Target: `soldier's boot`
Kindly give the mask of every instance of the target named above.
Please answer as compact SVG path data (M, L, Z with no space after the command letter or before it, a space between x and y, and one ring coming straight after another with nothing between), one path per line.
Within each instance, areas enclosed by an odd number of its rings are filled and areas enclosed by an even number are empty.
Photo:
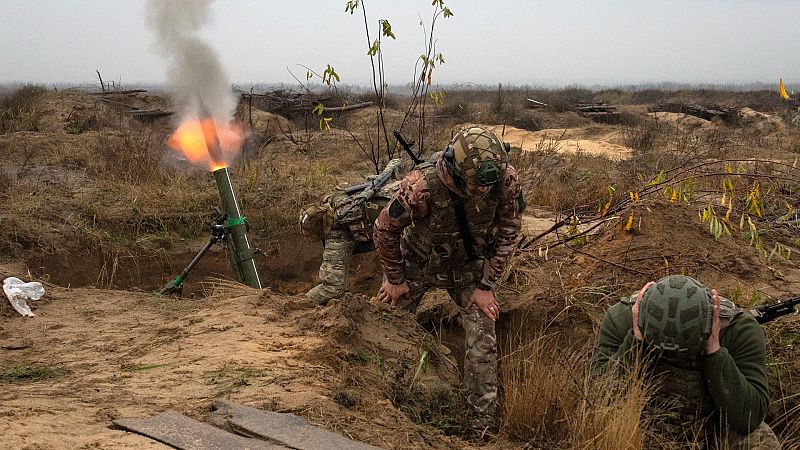
M320 305L326 305L330 299L337 298L341 296L345 291L343 285L339 288L331 286L327 286L321 282L306 293L306 297Z
M494 322L478 309L464 310L461 319L465 335L464 383L467 394L467 403L471 410L473 419L471 423L476 430L480 429L482 433L496 434L499 424L499 411L497 379L497 348Z

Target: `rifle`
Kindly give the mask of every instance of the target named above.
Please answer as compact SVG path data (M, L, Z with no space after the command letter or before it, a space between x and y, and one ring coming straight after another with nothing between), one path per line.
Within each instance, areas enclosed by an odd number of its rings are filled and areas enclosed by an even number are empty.
M756 319L759 324L763 324L771 321L781 316L796 313L796 307L800 302L800 296L799 296L778 303L773 305L762 305L750 310L750 312Z
M394 130L393 133L395 137L400 144L405 150L408 154L412 160L415 166L420 164L424 162L424 160L413 153L412 148L415 142L409 143L400 132L399 130Z
M348 195L346 200L333 206L337 220L341 222L348 214L375 195L380 188L385 185L400 167L400 159L392 159L387 165L382 172L370 181L353 186L345 190Z

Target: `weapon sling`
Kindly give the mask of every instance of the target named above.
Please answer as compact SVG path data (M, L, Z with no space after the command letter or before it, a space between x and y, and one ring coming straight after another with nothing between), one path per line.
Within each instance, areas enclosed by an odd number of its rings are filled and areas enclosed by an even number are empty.
M467 219L463 199L453 192L448 189L452 201L452 205L455 213L459 228L459 229L469 261L473 261L477 259L477 257L474 246L474 242Z

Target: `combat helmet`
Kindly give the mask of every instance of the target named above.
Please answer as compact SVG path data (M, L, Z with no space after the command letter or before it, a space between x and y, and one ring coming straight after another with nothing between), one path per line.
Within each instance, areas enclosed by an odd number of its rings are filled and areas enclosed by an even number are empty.
M664 357L687 360L701 356L706 342L710 335L713 317L713 307L710 291L694 278L681 275L671 275L661 279L645 291L639 305L638 324L644 343L648 348L659 351Z
M508 155L505 144L493 133L481 127L475 126L463 129L456 134L446 148L444 156L448 171L462 187L471 179L477 184L484 186L490 186L503 179L508 160Z

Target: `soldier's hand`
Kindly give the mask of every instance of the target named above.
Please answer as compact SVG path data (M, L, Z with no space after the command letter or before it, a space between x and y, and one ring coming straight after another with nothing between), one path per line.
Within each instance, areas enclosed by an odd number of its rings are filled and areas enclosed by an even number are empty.
M711 289L713 308L713 313L711 333L706 343L705 354L710 354L714 353L720 349L719 335L720 333L720 321L719 317L720 299L716 289Z
M492 291L483 290L475 288L473 291L468 302L465 306L465 309L469 309L476 306L484 312L491 320L496 321L500 313L500 308Z
M642 288L638 295L632 308L633 332L636 339L640 341L642 340L641 332L638 326L638 315L640 302L643 296L645 291L656 282L650 281Z
M397 285L392 284L385 280L378 293L377 300L383 303L389 303L393 306L395 306L400 298L409 293L410 289L406 281L403 281L401 284Z

